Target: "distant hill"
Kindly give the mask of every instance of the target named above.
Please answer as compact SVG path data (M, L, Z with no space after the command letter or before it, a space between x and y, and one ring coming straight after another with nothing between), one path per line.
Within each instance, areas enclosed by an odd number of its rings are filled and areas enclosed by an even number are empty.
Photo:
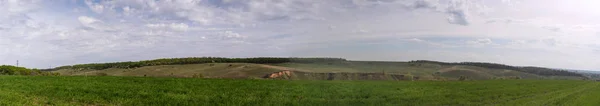
M564 69L564 70L572 72L581 73L587 73L600 74L600 71L596 71L586 70L576 70L568 69Z
M584 70L574 70L564 69L571 72L572 72L581 74L592 79L596 80L600 80L600 71L596 71Z
M122 76L184 77L225 78L256 78L263 79L274 73L284 73L285 79L340 80L444 80L457 80L463 78L474 80L497 79L587 79L590 77L578 73L562 70L537 67L518 67L493 63L469 62L451 63L423 60L404 62L368 61L351 61L340 58L282 58L276 57L240 58L202 57L193 57L189 58L176 58L149 60L133 62L126 62L104 63L84 64L58 67L53 69L47 69L45 70L60 73L63 75L99 75ZM276 77L280 79L283 77Z

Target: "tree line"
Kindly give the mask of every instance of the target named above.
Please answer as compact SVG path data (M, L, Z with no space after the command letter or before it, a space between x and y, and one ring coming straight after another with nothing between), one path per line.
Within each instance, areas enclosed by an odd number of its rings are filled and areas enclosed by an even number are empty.
M564 76L572 76L587 77L582 74L577 73L564 70L553 69L538 67L521 67L522 71L524 71L528 73L532 73L540 75L553 76L561 75Z
M584 75L577 73L564 70L546 68L536 67L518 67L507 65L494 63L474 62L460 62L456 63L444 62L433 61L427 60L415 60L413 61L408 62L411 63L430 63L444 65L459 65L474 66L487 68L498 69L502 69L513 70L528 73L546 76L568 76L585 77Z
M328 62L338 62L347 61L346 59L340 58L302 58L293 57L289 58L290 60L290 62L299 63L311 63Z
M101 63L83 64L68 66L63 66L52 69L45 70L48 71L63 69L92 69L99 70L111 68L135 68L147 66L166 65L179 65L190 64L213 63L248 63L267 64L271 64L291 62L309 62L332 61L345 61L345 59L337 58L290 58L268 57L244 58L234 58L212 57L189 57L187 58L169 58L150 60L139 61L131 62L133 61L125 62Z

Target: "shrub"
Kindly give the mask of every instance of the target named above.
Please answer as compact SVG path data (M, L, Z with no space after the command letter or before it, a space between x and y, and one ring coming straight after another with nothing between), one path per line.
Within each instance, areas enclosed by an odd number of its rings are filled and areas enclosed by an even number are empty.
M414 76L409 73L409 74L404 75L406 79L406 80L413 81L414 80Z
M203 74L199 73L195 74L194 75L193 73L192 78L204 78Z
M43 72L37 69L28 69L23 67L19 67L6 65L2 65L1 67L0 65L0 75L50 75L50 73L48 72Z
M460 76L459 79L459 81L462 81L467 80L467 77L465 76Z

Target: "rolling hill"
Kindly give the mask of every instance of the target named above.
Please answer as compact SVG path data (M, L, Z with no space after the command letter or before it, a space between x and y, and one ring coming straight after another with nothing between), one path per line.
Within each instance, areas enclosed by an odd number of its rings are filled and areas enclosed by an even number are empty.
M215 78L228 78L261 79L265 78L276 79L284 79L335 80L459 80L461 77L472 80L501 79L587 79L588 77L576 73L554 69L535 67L517 67L499 64L489 63L461 62L463 63L448 63L422 60L406 62L364 61L353 61L337 58L228 58L221 58L207 57L195 58L184 58L162 59L133 62L101 63L66 66L45 70L69 76L135 76L158 77L192 77Z

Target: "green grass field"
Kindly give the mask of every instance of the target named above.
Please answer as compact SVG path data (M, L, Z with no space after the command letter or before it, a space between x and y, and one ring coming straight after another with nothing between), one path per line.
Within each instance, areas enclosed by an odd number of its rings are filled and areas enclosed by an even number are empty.
M378 105L480 105L570 105L579 106L583 105L594 106L600 105L600 83L591 81L571 80L493 80L471 81L321 81L299 80L248 80L214 79L173 78L139 77L114 77L108 76L100 77L66 76L55 77L47 76L0 76L0 105L207 105L211 106L218 105Z

